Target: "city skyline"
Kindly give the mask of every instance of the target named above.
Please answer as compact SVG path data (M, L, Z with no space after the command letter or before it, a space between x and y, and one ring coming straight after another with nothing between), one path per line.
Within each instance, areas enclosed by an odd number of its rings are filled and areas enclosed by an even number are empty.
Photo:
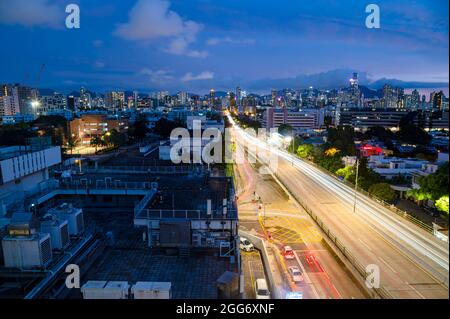
M150 91L165 89L172 91L180 90L206 93L211 88L225 90L239 85L250 91L258 93L275 88L313 86L324 89L347 84L347 79L343 75L358 70L361 85L370 85L379 80L394 79L406 82L405 88L416 88L434 86L443 87L448 81L448 2L444 1L417 1L405 6L400 3L394 5L380 1L381 29L366 29L365 24L365 3L351 6L323 1L312 4L280 2L275 3L265 2L257 6L244 2L231 1L220 5L211 1L195 1L188 4L178 1L127 1L111 4L78 1L81 14L80 29L67 29L64 25L66 3L59 1L21 1L0 4L1 36L18 50L2 51L3 59L11 62L1 64L1 82L19 82L33 86L41 64L47 65L38 87L65 91L84 86L98 91L110 89L134 89Z

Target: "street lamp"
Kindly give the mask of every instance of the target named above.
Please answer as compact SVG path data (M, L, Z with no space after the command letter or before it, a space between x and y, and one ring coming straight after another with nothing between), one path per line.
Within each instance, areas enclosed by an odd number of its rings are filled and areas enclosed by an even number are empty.
M75 163L79 165L79 172L82 173L82 167L81 158L80 158L76 160L75 159Z

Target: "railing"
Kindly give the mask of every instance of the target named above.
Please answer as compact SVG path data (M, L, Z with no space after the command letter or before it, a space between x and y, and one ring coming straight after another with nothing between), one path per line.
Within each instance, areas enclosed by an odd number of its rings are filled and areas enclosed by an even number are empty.
M288 191L306 211L327 236L335 245L342 254L350 263L356 270L360 276L364 279L367 277L366 269L359 261L345 246L337 237L323 222L295 193L290 190L288 186L283 183L284 186ZM383 299L393 299L393 297L386 288L382 287L377 288L372 288L377 296Z
M225 220L233 218L237 218L237 210L227 210L227 214L224 215L222 210L212 210L210 215L207 214L206 211L198 210L175 210L153 209L144 209L140 211L139 216L134 216L138 218L155 219L171 218L184 219L202 219L221 220Z
M144 208L153 197L155 195L156 191L154 190L152 190L144 196L144 198L135 206L134 211L134 216L135 218L141 213Z
M203 166L179 166L176 165L172 166L100 166L97 168L86 168L82 171L92 173L104 171L114 171L118 172L120 171L127 172L146 173L169 174L186 174L194 172L197 173L202 173L207 171L207 168Z
M364 195L377 202L392 212L401 217L413 223L419 227L427 231L428 232L433 233L433 227L425 223L418 219L415 215L397 208L393 205L388 203L368 192L358 187L357 191L360 195ZM339 179L336 175L322 167L313 162L306 159L300 159L313 166L329 176L330 176L354 190L354 184L344 180ZM290 153L291 156L295 156L295 158L299 158L295 155Z

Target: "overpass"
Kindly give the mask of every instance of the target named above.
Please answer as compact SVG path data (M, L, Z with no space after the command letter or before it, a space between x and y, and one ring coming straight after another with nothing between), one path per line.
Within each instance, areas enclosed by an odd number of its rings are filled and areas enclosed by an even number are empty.
M310 214L335 244L335 248L340 250L361 276L361 281L365 279L365 270L368 265L378 266L380 270L380 285L385 298L448 298L448 246L430 233L396 214L372 199L360 193L355 194L353 189L316 167L286 152L270 146L266 142L251 136L235 125L234 121L230 118L236 136L235 141L244 147L252 145L276 155L278 159L278 167L272 173L278 181ZM353 213L353 205L356 198L356 209ZM246 151L254 152L253 146Z

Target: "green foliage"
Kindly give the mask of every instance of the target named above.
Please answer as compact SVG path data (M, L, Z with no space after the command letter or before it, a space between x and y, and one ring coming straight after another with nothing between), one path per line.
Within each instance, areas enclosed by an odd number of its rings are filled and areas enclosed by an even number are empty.
M318 162L318 164L327 170L331 172L335 172L340 169L344 167L341 156L337 154L333 156L322 156Z
M234 119L241 127L246 128L252 128L256 130L257 132L257 129L262 127L260 122L244 114L237 115L239 116L234 117Z
M346 166L348 167L341 168L336 171L336 175L342 177L346 180L348 181L352 175L353 176L355 173L355 167L353 166Z
M390 142L391 140L395 139L395 134L391 131L390 130L380 126L376 126L374 127L370 127L365 133L365 135L366 139L370 139L375 138L386 143Z
M391 202L395 200L397 196L395 192L390 186L388 183L378 183L370 186L368 190L369 192L370 193L379 198L387 202Z
M284 136L292 136L293 134L293 127L287 124L281 124L278 128L278 133Z
M142 140L150 130L148 127L148 121L144 115L140 115L129 129L128 134L134 139L138 140Z
M300 158L305 159L312 160L313 158L313 154L314 148L312 144L301 144L297 149L297 154Z
M155 127L153 128L153 132L156 134L166 138L170 137L171 132L176 128L183 127L184 127L180 122L176 121L171 121L165 118L161 118L155 123Z
M353 127L349 126L340 126L336 128L328 128L327 142L326 149L331 148L335 148L341 151L341 156L350 155L356 155L356 149L354 145L354 139L355 135Z
M127 142L127 138L125 134L124 133L120 133L116 130L115 129L111 131L110 134L105 134L104 136L104 140L108 145L115 146L115 147L120 146L126 143Z
M12 125L4 125L0 126L0 145L4 146L21 145L26 145L26 139L28 138L37 136L36 132L32 131L29 125L25 123L19 123Z
M432 174L425 176L419 178L418 183L421 187L419 189L415 189L408 191L407 195L412 196L418 200L431 200L435 201L443 196L448 195L449 183L449 163L445 162L434 174Z
M399 125L399 130L396 135L397 139L405 143L415 144L420 145L427 145L431 140L431 136L420 127L414 125L414 119L417 114L416 112L410 112L401 119Z
M446 215L448 216L449 214L449 197L448 195L444 195L435 202L435 206L438 210L442 212Z

